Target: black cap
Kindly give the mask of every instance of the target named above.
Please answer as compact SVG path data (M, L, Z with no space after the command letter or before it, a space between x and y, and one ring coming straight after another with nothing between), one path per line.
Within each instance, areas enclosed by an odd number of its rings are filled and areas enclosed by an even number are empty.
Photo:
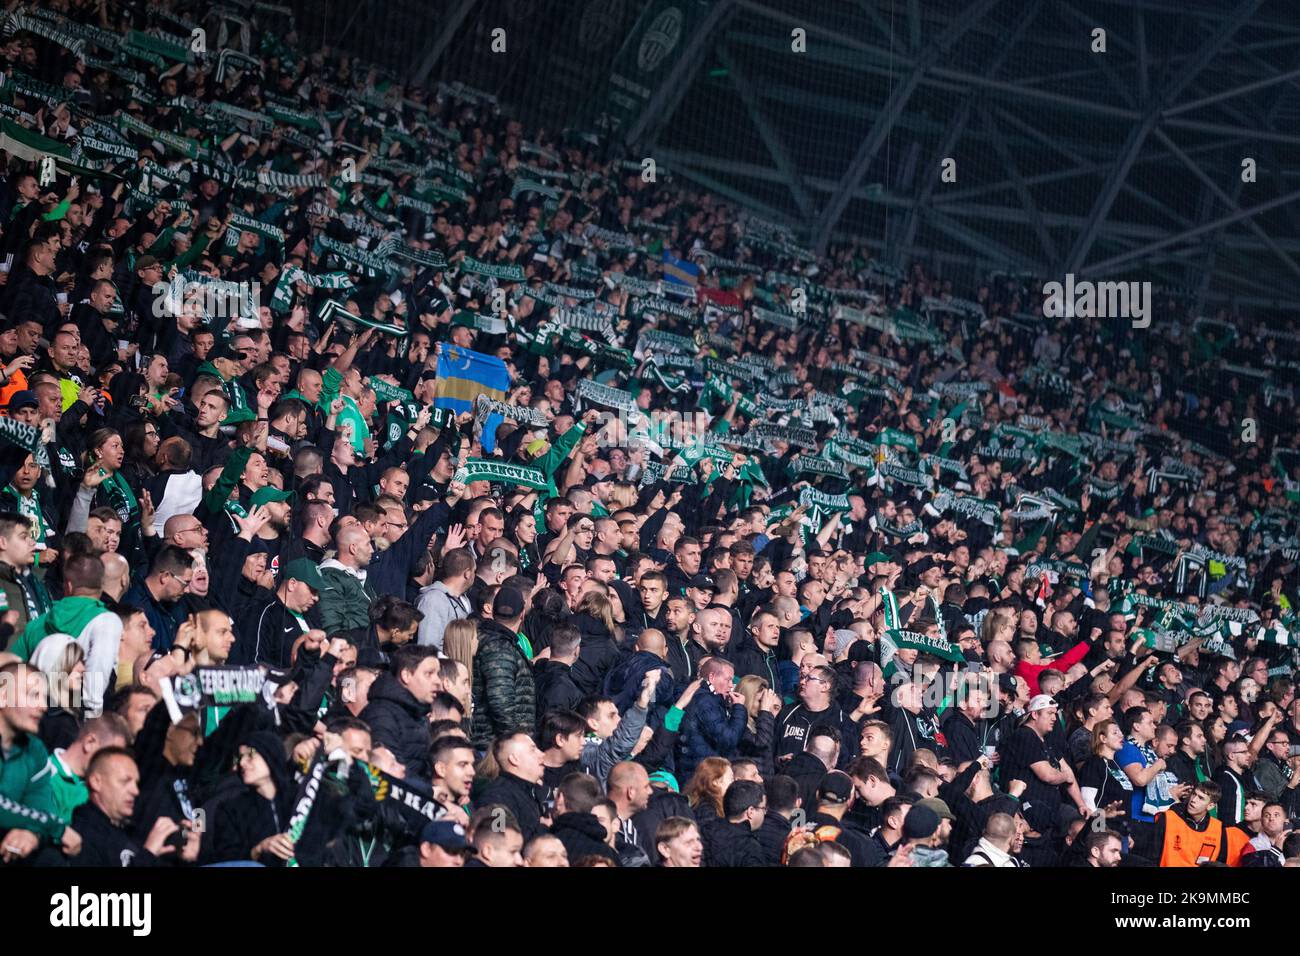
M853 784L851 778L845 773L841 771L831 771L824 776L818 786L816 796L819 801L831 803L847 803L853 792Z
M524 595L518 589L511 587L502 587L497 593L493 602L493 619L498 620L512 620L523 614L525 606Z
M696 574L690 580L689 587L702 590L716 591L716 584L711 576L704 574Z
M33 391L25 389L14 392L11 396L7 405L8 409L11 413L24 408L35 408L39 407L39 400Z
M924 805L916 804L911 807L905 819L903 827L903 836L905 840L915 840L926 839L934 835L940 824L940 817L934 810Z

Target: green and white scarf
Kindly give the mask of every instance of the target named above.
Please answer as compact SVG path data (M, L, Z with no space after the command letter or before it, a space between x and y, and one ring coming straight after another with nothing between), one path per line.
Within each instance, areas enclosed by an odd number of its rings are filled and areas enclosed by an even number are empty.
M539 468L518 465L490 459L470 459L456 471L453 480L465 484L476 481L485 480L494 483L518 485L535 490L548 490L550 483Z
M526 280L524 270L521 266L513 264L505 264L501 265L482 262L471 257L465 257L460 264L460 271L488 277L509 282L522 282Z

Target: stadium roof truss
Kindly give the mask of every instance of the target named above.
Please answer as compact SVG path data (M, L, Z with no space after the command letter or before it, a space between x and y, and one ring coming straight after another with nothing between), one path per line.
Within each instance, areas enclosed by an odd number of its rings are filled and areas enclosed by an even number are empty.
M1202 306L1228 299L1261 306L1300 307L1300 131L1300 25L1281 4L1257 0L1096 0L1084 10L1081 0L841 0L835 3L767 0L719 0L625 142L631 149L658 157L675 173L791 226L819 251L838 238L861 237L899 263L914 255L1043 275L1067 273L1096 278L1144 278L1192 293ZM957 161L957 182L941 182L940 163L949 156ZM791 30L805 29L807 53L791 52ZM1105 29L1107 52L1091 51L1095 28ZM1242 181L1245 158L1256 161L1257 182ZM723 110L735 128L718 129ZM691 102L709 104L693 117Z

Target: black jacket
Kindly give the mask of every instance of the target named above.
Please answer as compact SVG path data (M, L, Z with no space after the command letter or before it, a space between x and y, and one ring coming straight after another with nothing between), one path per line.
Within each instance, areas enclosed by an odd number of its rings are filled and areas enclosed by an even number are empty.
M584 696L573 680L570 665L543 658L534 667L534 673L537 702L537 725L539 729L546 714L558 711L574 711Z
M676 686L683 687L698 675L694 658L688 654L686 645L675 635L668 631L665 626L664 631L666 637L667 653L667 660L672 672Z
M249 788L222 802L214 814L211 862L250 860L252 849L268 837L287 831L292 813L293 793L291 788L278 785L275 799L268 800ZM268 867L283 867L285 862L273 854L265 853L257 861Z
M851 867L875 867L884 866L886 858L879 842L871 839L869 835L827 814L816 812L809 816L808 823L815 828L829 826L837 828L840 834L832 841L847 849L851 858Z
M70 858L71 865L81 867L120 868L125 867L146 867L158 865L159 860L123 829L112 824L107 815L90 801L77 807L73 812L71 827L83 838L82 850L77 856Z
M273 597L271 601L260 607L255 606L239 618L237 625L237 638L232 648L229 663L247 664L264 663L274 667L286 668L290 666L292 644L306 631L299 620L278 597Z
M664 713L672 704L676 697L670 666L650 651L635 651L623 656L606 674L603 685L603 694L613 700L620 713L626 712L638 698L645 675L654 670L662 670L666 672L658 681L655 697L648 709L653 713Z
M370 688L368 703L360 716L370 727L373 744L386 746L406 768L408 774L427 782L432 776L429 749L431 742L428 717L431 705L417 701L408 689L393 674L381 674Z
M588 856L598 856L617 861L619 856L604 840L606 833L604 824L591 813L568 812L557 817L551 829L552 834L564 845L571 865L576 864L578 860Z
M657 865L660 861L654 842L655 834L660 823L671 816L680 816L690 820L695 818L687 798L676 792L668 789L656 789L652 794L645 809L632 816L632 822L636 829L639 844L653 864Z
M961 711L954 708L941 727L947 742L949 754L958 765L975 759L982 753L982 729L978 723L974 723Z
M777 658L775 652L766 652L755 643L751 635L745 633L733 655L737 679L750 675L756 675L767 681L770 688L779 693L780 687Z
M503 805L512 812L518 822L525 841L545 831L540 820L543 810L537 786L511 774L503 772L486 786L476 804L480 807L496 804Z
M780 772L794 780L798 786L803 808L811 808L816 806L816 792L822 780L829 771L825 764L817 756L805 751L796 754Z
M760 867L765 865L765 855L754 830L746 823L731 823L719 818L705 828L704 839L705 846L703 864L710 867Z
M763 866L780 866L786 842L792 829L792 822L779 813L769 810L766 814L763 823L755 833L763 858Z
M762 778L766 780L774 775L774 764L773 747L775 719L770 712L760 711L754 719L755 727L752 732L747 728L737 748L738 756L753 759Z
M584 612L570 617L569 624L578 629L581 635L579 658L572 668L572 679L584 695L594 695L601 692L606 674L619 662L619 652L613 637L601 622Z

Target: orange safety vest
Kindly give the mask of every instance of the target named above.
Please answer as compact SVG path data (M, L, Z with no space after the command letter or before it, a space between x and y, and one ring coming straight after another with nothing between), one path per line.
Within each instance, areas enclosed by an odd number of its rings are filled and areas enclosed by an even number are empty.
M1229 866L1236 867L1241 866L1241 859L1245 849L1249 844L1251 837L1238 826L1226 827L1227 851L1227 862Z
M1223 824L1216 819L1207 817L1207 828L1204 832L1195 830L1180 816L1171 810L1163 811L1164 825L1164 838L1159 867L1195 867L1202 858L1212 860L1217 859L1225 839Z
M14 373L14 374L0 391L0 406L7 406L14 393L19 391L28 389L28 382L24 373L20 370Z

